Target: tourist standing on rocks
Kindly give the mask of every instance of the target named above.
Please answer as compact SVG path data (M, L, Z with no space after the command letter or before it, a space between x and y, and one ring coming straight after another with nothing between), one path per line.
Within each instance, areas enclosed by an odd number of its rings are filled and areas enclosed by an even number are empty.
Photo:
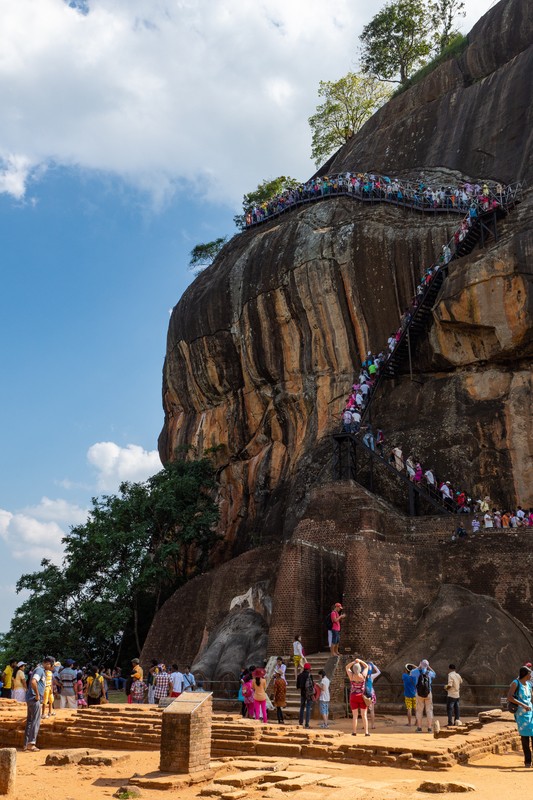
M12 685L13 675L17 667L17 658L12 658L5 667L1 677L2 682L1 697L11 699L12 697Z
M532 753L530 744L530 740L533 740L533 724L532 691L529 681L531 677L531 668L524 666L519 669L519 677L513 680L510 685L507 698L508 703L510 707L516 706L515 717L524 755L524 763L526 767L532 767Z
M405 666L405 671L402 675L402 680L404 687L404 701L407 713L407 726L412 726L413 711L416 713L416 678L412 676L412 671L416 669L415 665L408 663Z
M268 722L266 702L267 700L266 688L265 671L261 668L257 668L253 673L253 683L254 715L258 721L261 715L264 724Z
M332 630L331 648L330 649L331 655L337 657L340 655L339 650L340 639L341 621L347 615L339 613L343 610L342 605L337 602L334 607L333 611L331 612Z
M38 751L36 743L41 721L41 705L44 699L44 694L47 672L51 677L55 660L52 656L48 656L43 659L42 665L39 665L34 669L29 681L29 685L26 694L27 716L24 739L24 745L23 750L28 751Z
M273 703L276 709L277 717L278 724L284 724L283 709L286 705L286 694L287 684L281 672L275 672L275 676L273 692Z
M454 664L450 664L449 667L450 671L447 678L447 683L445 687L447 694L447 706L448 726L450 727L454 724L458 726L461 725L459 706L460 689L462 682L462 677L456 672L456 668Z
M368 723L368 704L364 695L365 683L368 672L368 664L361 659L356 659L346 666L346 671L350 684L350 707L352 711L352 735L356 736L357 732L358 716L360 711L363 722L365 732L365 736L369 736Z
M297 682L299 674L303 668L304 660L305 662L303 647L301 641L301 635L299 634L295 636L293 643L293 661L295 669L295 681Z
M417 732L422 732L422 722L424 711L425 710L427 721L427 731L432 733L433 717L432 686L432 681L437 675L431 668L428 661L425 659L420 662L419 667L411 672L411 676L416 679L416 712Z
M300 691L301 697L299 717L299 722L300 726L304 725L304 713L305 715L305 728L310 728L310 718L312 706L314 699L314 681L311 674L311 665L305 662L303 670L298 676L297 681L297 687Z
M86 685L86 698L88 706L97 705L101 704L102 698L104 695L104 682L96 667L89 667Z
M12 687L12 698L18 702L24 703L26 699L27 686L26 677L23 667L26 666L24 662L18 662L16 666L16 670L13 676Z
M320 669L318 673L320 677L318 684L320 690L319 703L319 711L322 717L323 722L318 726L321 728L328 728L329 726L328 722L329 714L330 692L330 681L323 669Z

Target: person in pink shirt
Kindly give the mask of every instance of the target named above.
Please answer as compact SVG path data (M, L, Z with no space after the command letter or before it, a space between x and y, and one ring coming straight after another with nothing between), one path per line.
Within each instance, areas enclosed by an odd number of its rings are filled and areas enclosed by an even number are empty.
M345 618L346 615L341 613L343 609L342 605L340 603L336 603L331 615L332 627L332 634L331 655L336 656L340 655L339 651L341 620Z

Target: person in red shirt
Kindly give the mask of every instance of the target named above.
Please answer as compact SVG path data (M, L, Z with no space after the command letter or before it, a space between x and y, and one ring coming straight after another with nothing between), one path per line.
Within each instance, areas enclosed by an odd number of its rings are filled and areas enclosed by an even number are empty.
M336 603L334 609L331 613L332 629L332 634L331 655L336 656L340 655L339 651L341 620L345 618L346 615L340 612L344 609L340 603Z

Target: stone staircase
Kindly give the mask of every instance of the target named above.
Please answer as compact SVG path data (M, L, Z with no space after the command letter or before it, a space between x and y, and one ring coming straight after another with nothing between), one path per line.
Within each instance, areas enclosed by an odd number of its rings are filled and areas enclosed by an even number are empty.
M284 716L291 720L297 720L299 716L300 704L300 690L296 688L294 676L294 667L292 663L292 658L287 657L285 661L287 664L287 704L284 710ZM326 665L331 657L330 652L319 652L306 657L312 668L311 673L315 682L319 680L318 670L322 669L326 670ZM276 712L271 712L271 716Z

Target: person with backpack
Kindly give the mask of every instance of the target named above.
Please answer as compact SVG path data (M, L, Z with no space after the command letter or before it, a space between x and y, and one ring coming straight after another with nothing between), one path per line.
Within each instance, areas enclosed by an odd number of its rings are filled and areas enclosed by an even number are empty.
M420 663L418 668L411 671L411 677L416 680L416 732L422 732L422 722L424 709L426 714L428 732L432 732L433 718L432 681L436 676L436 673L432 670L427 659L423 659Z
M97 705L101 704L102 697L104 694L104 683L103 679L99 673L96 667L89 668L86 686L86 698L88 706Z
M302 672L298 675L297 682L297 687L300 691L301 697L299 717L299 726L304 725L304 714L305 716L305 728L309 728L312 705L315 698L315 690L314 681L311 672L311 665L306 662Z
M519 675L511 682L508 693L507 700L509 710L514 713L524 755L524 763L525 767L532 767L532 754L530 742L533 743L533 716L531 678L532 672L530 666L522 666L519 670Z

